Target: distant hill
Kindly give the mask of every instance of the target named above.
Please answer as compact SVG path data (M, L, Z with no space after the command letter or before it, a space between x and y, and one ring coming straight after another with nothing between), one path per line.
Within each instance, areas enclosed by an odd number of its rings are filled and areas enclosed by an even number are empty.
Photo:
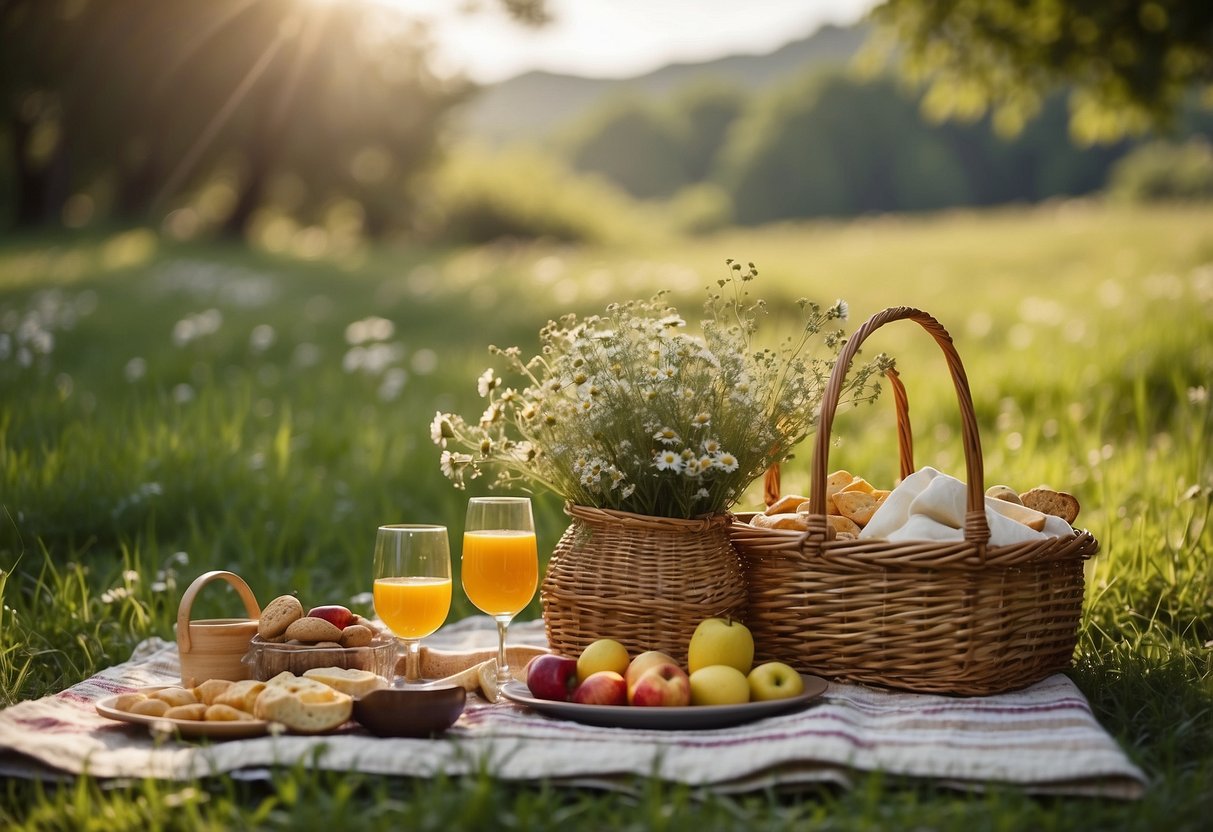
M623 79L600 79L540 72L531 72L484 88L465 107L461 122L468 135L494 142L543 136L570 120L582 115L611 96L624 91L632 91L649 96L660 96L699 81L720 80L748 90L761 90L810 67L844 63L855 54L867 36L868 29L861 25L842 27L827 25L806 38L792 42L766 55L735 55L698 63L671 64L644 75Z

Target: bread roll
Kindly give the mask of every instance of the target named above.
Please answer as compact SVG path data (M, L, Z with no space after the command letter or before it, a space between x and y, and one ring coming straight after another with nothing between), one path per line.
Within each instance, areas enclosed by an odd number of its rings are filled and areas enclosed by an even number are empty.
M360 697L380 688L386 687L387 683L383 678L367 670L351 669L345 669L334 667L314 668L305 671L303 677L317 681L345 694L355 697Z
M170 707L175 707L194 704L198 702L192 690L188 690L180 687L169 687L150 693L148 698L157 699L163 701Z
M130 707L129 712L133 714L156 717L162 717L169 709L169 705L161 699L146 698L146 699L136 702Z
M806 496L792 494L794 495L785 495L767 508L764 514L769 516L783 513L787 513L795 511L797 506L808 499Z
M231 687L234 682L227 680L213 679L209 679L194 688L193 691L197 701L209 706L214 704L217 697Z
M121 694L115 699L114 708L121 711L130 712L135 704L148 698L146 694L138 692Z
M852 535L857 538L861 530L859 526L853 521L846 517L839 515L828 515L827 520L836 533L846 533Z
M223 704L250 713L255 712L255 703L266 686L264 682L253 680L243 680L234 683L223 692L215 697L213 704Z
M208 706L201 703L193 703L195 704L182 705L169 708L164 715L165 718L195 721L199 721L203 720Z
M227 705L219 704L214 704L206 708L204 716L205 721L223 722L240 721L251 721L255 720L253 714Z
M257 699L254 714L257 718L277 722L298 733L316 733L332 730L347 721L352 713L353 698L313 679L295 677L287 671L267 682L265 689Z
M787 529L807 532L808 524L806 515L792 512L773 515L755 515L751 522L755 527L773 529Z

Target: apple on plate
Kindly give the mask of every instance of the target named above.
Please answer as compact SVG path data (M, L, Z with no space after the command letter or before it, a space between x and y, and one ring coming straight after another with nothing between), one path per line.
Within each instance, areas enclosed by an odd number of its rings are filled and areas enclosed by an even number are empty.
M627 688L624 678L620 673L610 670L602 670L592 674L579 684L573 692L572 701L579 704L602 705L628 705Z
M732 705L748 703L751 698L750 685L746 676L734 667L726 665L712 665L698 669L689 675L691 700L690 705Z
M554 654L547 654L534 657L526 666L526 683L532 694L537 698L556 701L567 701L577 684L577 663L575 659Z
M752 670L747 678L751 699L755 701L766 701L783 699L797 696L804 692L804 680L797 671L785 663L772 661L759 665Z
M355 615L346 607L339 605L326 605L313 608L307 613L307 617L313 617L325 620L342 630L355 622Z
M577 673L579 681L583 683L593 674L603 671L611 671L623 677L630 663L627 649L620 642L610 639L598 639L586 647L577 659Z
M633 686L628 689L628 703L634 706L649 707L679 707L689 705L691 697L689 678L681 668L672 663L662 663L645 670Z
M651 668L664 664L670 664L677 667L678 663L669 655L660 651L652 650L641 653L631 660L624 675L629 692L644 673Z
M754 641L750 631L742 622L728 618L712 617L700 622L693 634L688 647L688 671L693 673L701 668L717 665L724 665L734 667L745 676L752 670L754 653Z

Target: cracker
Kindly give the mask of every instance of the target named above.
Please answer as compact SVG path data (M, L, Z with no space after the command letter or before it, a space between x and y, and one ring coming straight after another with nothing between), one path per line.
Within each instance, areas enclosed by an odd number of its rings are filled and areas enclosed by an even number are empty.
M861 527L867 524L877 509L877 500L872 494L865 491L844 491L834 495L834 501L840 515L851 520L857 525Z

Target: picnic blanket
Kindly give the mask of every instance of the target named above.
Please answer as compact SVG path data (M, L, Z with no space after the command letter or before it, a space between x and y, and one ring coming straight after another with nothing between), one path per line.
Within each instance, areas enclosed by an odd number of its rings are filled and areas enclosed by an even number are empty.
M850 787L859 772L881 771L891 776L969 790L1009 783L1034 793L1139 798L1147 779L1096 721L1084 696L1067 677L1057 674L1024 690L997 696L966 698L900 693L854 685L831 684L822 698L805 710L717 730L667 731L593 727L543 716L517 704L490 704L473 696L457 724L442 739L378 739L355 727L319 737L281 735L215 742L193 742L153 735L144 727L117 722L96 714L95 701L143 686L179 682L178 657L174 643L153 638L140 644L129 661L105 670L63 692L0 710L0 773L29 776L58 772L103 777L182 779L303 762L327 769L413 777L475 773L486 767L498 778L624 789L649 776L729 793L828 782ZM426 642L447 649L482 648L496 644L493 620L478 616L447 627ZM511 644L545 644L542 622L523 622L511 628Z

